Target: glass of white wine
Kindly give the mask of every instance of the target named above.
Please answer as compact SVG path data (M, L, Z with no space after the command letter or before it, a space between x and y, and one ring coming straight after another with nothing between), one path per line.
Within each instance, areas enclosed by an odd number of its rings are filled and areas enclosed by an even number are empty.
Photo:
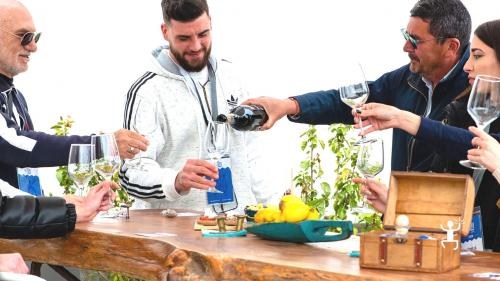
M120 161L119 151L117 145L115 138L113 134L102 134L100 135L93 135L91 138L91 143L95 148L94 158L93 160L94 170L106 180L111 181L113 176L119 167Z
M229 128L227 124L210 121L208 124L207 129L205 133L203 145L205 156L204 158L218 168L219 168L222 157L226 156L229 152ZM210 187L207 192L219 193L223 193L215 188L216 187Z
M342 80L342 85L339 89L340 98L344 103L354 109L363 105L367 100L369 96L370 91L361 65L357 63L350 69L345 69L347 77ZM362 135L361 139L356 142L355 145L359 145L370 140L363 135ZM361 118L359 119L361 133L363 131L362 121Z
M384 145L382 139L372 139L368 142L362 143L359 150L357 159L356 166L359 172L367 179L372 179L382 171L384 167ZM363 197L363 204L355 210L359 213L369 214L374 212L368 206Z
M479 75L475 78L468 102L467 109L468 113L474 120L478 128L479 129L484 131L486 127L500 116L500 78L486 75ZM469 160L461 160L459 164L472 169L485 169L485 167L479 163Z
M69 175L74 182L77 187L78 195L81 196L85 195L84 192L89 182L94 174L92 163L94 151L94 146L90 144L72 144L70 148L67 167Z

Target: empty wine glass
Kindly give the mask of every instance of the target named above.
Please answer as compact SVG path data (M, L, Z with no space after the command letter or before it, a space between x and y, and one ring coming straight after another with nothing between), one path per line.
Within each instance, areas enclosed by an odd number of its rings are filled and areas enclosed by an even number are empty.
M363 105L367 100L369 96L369 88L362 68L359 63L354 65L353 69L345 69L344 72L347 76L342 80L342 85L339 89L340 98L344 103L354 109L359 107ZM369 140L363 135L362 135L361 139L354 143L354 145L359 145ZM361 133L363 132L362 119L359 120Z
M79 197L84 195L84 191L93 175L92 158L93 158L94 148L91 144L71 144L68 160L68 165L67 167L69 175L74 182L77 188Z
M483 131L487 126L500 116L500 78L486 75L479 75L475 78L468 102L467 109L468 113L474 120L478 128ZM469 160L461 160L460 164L466 167L474 169L485 169L485 167L479 163Z
M142 100L138 100L137 104L134 107L134 112L132 126L133 130L139 134L149 139L153 136L152 135L156 130L158 126L157 104L152 105L151 108L148 107L146 102ZM137 155L138 159L132 166L133 166L140 170L147 170L145 166L142 164L143 152L141 152ZM149 147L148 150L153 148ZM148 152L151 153L151 151Z
M229 128L227 124L210 121L208 125L205 133L203 145L205 154L205 159L210 162L218 168L221 166L221 161L222 157L228 154L229 150ZM210 187L207 192L219 193L223 193L216 189L217 185L216 187Z
M356 165L357 168L364 178L369 179L373 178L383 170L384 164L384 147L382 139L372 139L368 142L362 143L359 150ZM357 212L366 214L373 213L373 210L369 208L364 199L361 207L355 208Z

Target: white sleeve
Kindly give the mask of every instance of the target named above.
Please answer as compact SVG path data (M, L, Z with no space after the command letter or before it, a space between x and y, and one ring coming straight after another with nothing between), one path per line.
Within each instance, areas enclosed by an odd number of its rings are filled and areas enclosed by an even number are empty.
M6 182L2 180L0 180L0 189L2 193L3 196L14 197L20 195L28 195L32 196L31 194L27 193L16 188L10 185Z
M119 173L120 182L130 195L143 200L148 201L166 200L173 201L178 199L183 195L176 192L174 185L178 171L168 167L162 168L157 161L158 152L166 144L161 129L161 125L158 117L156 96L151 90L145 87L141 88L151 75L147 73L136 82L131 88L128 93L125 107L124 122L124 128L135 131L143 135L148 139L150 143L147 151L139 153L134 159L122 162L122 166ZM135 165L139 160L141 156L142 168Z

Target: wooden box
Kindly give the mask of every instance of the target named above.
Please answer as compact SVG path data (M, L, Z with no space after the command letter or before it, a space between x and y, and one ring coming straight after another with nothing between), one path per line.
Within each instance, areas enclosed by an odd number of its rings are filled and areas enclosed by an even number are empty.
M465 175L407 172L393 172L391 175L388 202L383 220L384 224L384 230L374 231L361 234L360 247L360 266L364 268L372 268L427 272L444 272L460 267L460 234L464 236L468 234L471 222L474 200L474 185L472 177ZM398 215L408 215L410 228L409 232L405 238L395 235L395 222ZM458 241L458 248L454 250L456 243L444 243L443 249L441 241L447 239L447 234L441 227L447 228L447 223L450 219L455 222L453 228L457 228L457 223L461 220L461 230L454 233L454 239Z

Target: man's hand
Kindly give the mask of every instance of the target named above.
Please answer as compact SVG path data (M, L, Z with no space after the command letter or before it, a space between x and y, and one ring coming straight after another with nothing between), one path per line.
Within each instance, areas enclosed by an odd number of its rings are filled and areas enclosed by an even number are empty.
M469 130L476 136L472 140L472 145L478 147L468 150L467 159L477 162L485 166L489 171L493 173L496 169L500 168L500 146L499 142L488 134L481 130L475 127L469 127Z
M401 110L395 107L383 104L375 103L368 103L356 109L352 109L352 113L356 124L354 128L360 128L360 119L368 119L363 121L363 130L362 134L365 135L371 132L382 130L389 128L398 128L403 130L412 135L416 135L420 125L420 117L407 111ZM369 127L365 126L372 125Z
M123 159L128 159L132 158L141 151L145 151L149 145L149 141L141 135L132 131L124 129L120 129L114 133L115 138L118 146L120 157Z
M189 159L181 170L177 175L175 182L175 187L176 191L180 194L188 192L192 188L203 189L207 189L210 187L215 187L216 183L215 180L218 179L218 169L207 161L203 160L197 160Z
M105 211L109 210L112 206L112 202L115 198L115 194L113 190L120 188L115 182L105 181L91 188L89 192L85 198L81 198L77 200L69 198L72 201L68 202L75 204L77 215L77 222L84 222L92 220L100 211Z
M0 272L10 272L24 274L28 274L29 270L25 262L22 257L19 253L12 253L8 254L0 254Z
M366 198L368 203L374 207L378 211L384 214L386 207L387 203L388 189L385 185L377 181L372 179L368 179L354 178L353 181L355 183L361 184L361 194Z
M260 97L246 100L241 104L248 105L258 105L263 107L268 115L268 119L265 124L262 125L260 129L265 130L269 129L280 119L287 115L295 115L301 112L298 103L291 99L280 99L269 97Z

